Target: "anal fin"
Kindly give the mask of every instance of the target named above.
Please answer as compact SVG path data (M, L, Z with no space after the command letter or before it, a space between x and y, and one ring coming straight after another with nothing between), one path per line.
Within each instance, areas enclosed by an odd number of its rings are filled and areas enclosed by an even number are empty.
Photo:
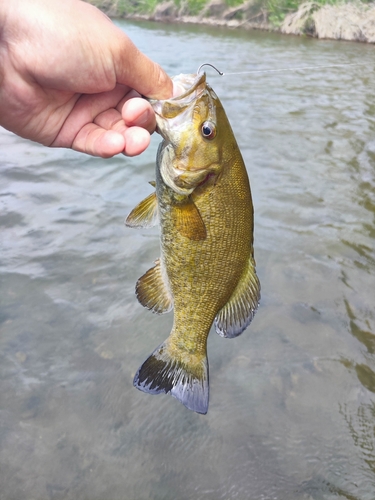
M255 269L255 263L253 258L251 257L248 262L247 266L235 290L227 303L218 313L214 322L216 331L221 337L232 338L238 336L247 328L251 322L258 307L260 299L260 284Z
M171 311L173 307L173 299L163 276L160 259L155 262L155 266L148 270L138 281L136 285L136 294L139 301L143 306L156 313L161 314Z

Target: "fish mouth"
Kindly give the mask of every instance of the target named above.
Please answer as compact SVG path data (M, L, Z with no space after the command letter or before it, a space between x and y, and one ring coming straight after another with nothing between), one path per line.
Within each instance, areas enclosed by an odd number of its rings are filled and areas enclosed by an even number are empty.
M154 111L156 118L156 132L162 136L165 141L175 143L175 137L179 135L179 128L185 123L189 123L191 119L193 108L198 99L207 91L206 73L200 74L182 74L174 76L172 80L185 90L180 95L163 100L148 99Z
M190 96L199 86L206 83L206 73L200 74L182 74L172 77L172 81L177 84L185 90L184 92L177 96L162 100L153 99L149 98L147 99L153 107L156 103L162 103L170 101L174 102L185 99L185 98Z
M216 121L214 96L211 96L211 89L206 82L206 73L200 74L183 74L173 77L173 81L181 86L184 91L178 96L163 100L149 100L154 110L156 117L156 131L162 136L164 140L160 156L160 172L165 184L178 194L184 195L189 194L198 186L203 184L219 170L218 162L219 158L216 150L208 155L197 154L197 149L202 147L201 141L200 118L206 119L206 111L210 113L211 121Z
M170 99L172 101L184 100L197 90L199 96L199 92L200 94L198 87L203 86L202 91L204 90L206 83L206 73L201 73L203 74L178 75L172 78L173 81L178 84L183 88L187 89L181 94Z
M165 100L147 99L150 103L155 113L161 120L173 118L180 114L191 102L197 99L206 88L206 73L200 74L182 74L174 76L172 80L185 90L183 93L179 95ZM161 133L159 123L157 131Z

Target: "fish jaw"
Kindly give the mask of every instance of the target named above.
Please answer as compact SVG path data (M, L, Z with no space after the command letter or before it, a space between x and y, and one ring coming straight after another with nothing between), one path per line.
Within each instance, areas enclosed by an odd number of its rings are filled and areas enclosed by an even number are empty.
M206 75L203 73L202 75L188 74L180 74L171 79L186 91L176 97L165 100L158 100L150 99L149 101L156 115L157 131L165 141L175 144L179 142L181 131L185 129L186 124L190 119L191 111L191 107L195 105L196 99L202 95L206 89Z
M215 138L217 125L216 106L219 101L216 95L206 82L206 74L199 75L179 75L173 79L186 90L180 96L165 100L149 100L156 114L157 130L164 139L159 158L161 167L161 174L164 182L177 193L188 195L209 175L215 175L220 172L222 163L220 137ZM205 137L204 132L210 126L213 132L212 137Z
M214 160L214 158L208 159L206 164L193 170L188 170L185 164L176 157L176 151L172 144L165 141L163 141L160 148L157 162L159 166L161 176L164 183L168 186L178 195L189 195L210 176L219 174L221 167L220 163Z
M182 74L172 77L173 82L183 89L184 89L184 92L177 96L164 100L148 99L155 112L157 119L157 126L161 125L160 133L164 139L170 140L170 134L174 132L167 128L162 123L159 118L170 118L172 119L179 115L181 124L187 118L183 113L192 102L194 104L195 100L206 90L206 77L205 72L201 74Z

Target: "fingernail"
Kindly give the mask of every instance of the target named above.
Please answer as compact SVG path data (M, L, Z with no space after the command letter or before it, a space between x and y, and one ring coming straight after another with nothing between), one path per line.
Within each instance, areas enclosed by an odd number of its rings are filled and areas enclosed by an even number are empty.
M142 126L148 123L150 118L150 111L148 110L146 110L138 117L136 121L138 126Z

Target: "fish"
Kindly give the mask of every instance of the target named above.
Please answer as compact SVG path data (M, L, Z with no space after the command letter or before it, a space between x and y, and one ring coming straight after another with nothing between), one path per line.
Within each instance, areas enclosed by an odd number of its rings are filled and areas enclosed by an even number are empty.
M206 73L183 74L172 78L184 90L181 95L165 100L149 100L156 115L157 131L163 139L158 149L156 163L156 181L151 183L155 190L135 207L126 219L126 226L137 228L151 227L159 223L161 256L136 284L136 296L143 306L155 313L161 314L174 311L173 325L169 336L146 360L137 371L133 383L136 388L150 394L169 393L189 409L201 414L207 414L209 401L209 372L207 354L207 340L212 324L220 337L233 338L241 334L250 324L258 307L260 299L260 284L256 273L253 246L253 206L249 180L244 162L231 127L221 102L206 80Z

